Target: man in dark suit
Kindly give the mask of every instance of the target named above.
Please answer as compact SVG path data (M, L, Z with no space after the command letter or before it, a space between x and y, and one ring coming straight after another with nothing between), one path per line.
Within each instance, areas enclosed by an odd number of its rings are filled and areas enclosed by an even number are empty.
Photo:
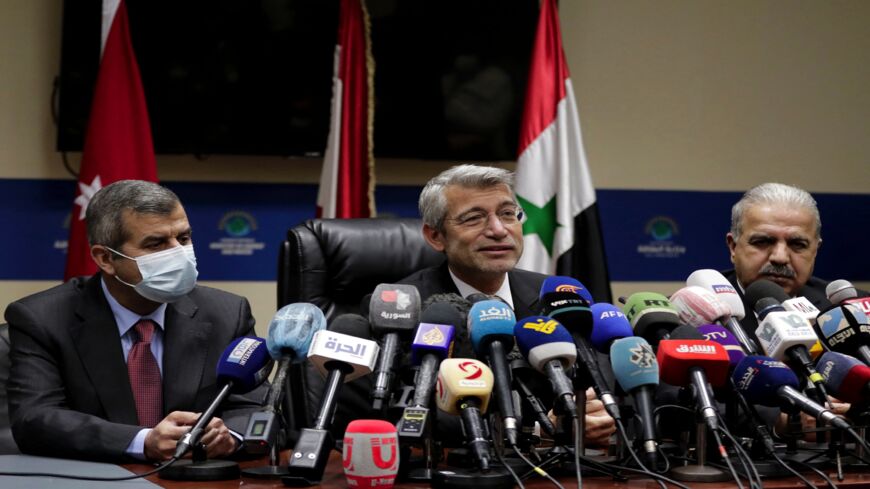
M819 212L815 201L809 193L797 187L776 183L765 183L751 189L732 207L731 228L725 237L735 269L723 272L744 300L746 315L741 324L749 335L753 337L758 324L751 304L747 303L743 294L750 284L759 279L766 279L778 284L792 297L804 296L821 310L830 306L825 293L827 282L812 276L816 256L821 243L821 224Z
M9 385L9 403L14 437L23 453L116 462L139 460L163 461L171 457L178 439L189 429L218 393L215 368L223 350L234 338L254 334L254 322L246 298L196 285L197 274L189 221L176 195L164 187L148 182L127 180L114 183L98 191L88 204L86 218L91 254L100 270L94 277L77 279L10 304L4 315L10 326L12 364ZM260 405L266 386L244 396L233 396L223 404L223 411L209 423L202 438L211 459L235 454L241 442L235 433L244 431L249 413Z
M765 183L748 190L732 209L731 228L725 237L735 269L724 272L725 277L733 284L743 300L746 311L740 327L757 343L755 332L759 324L752 305L748 303L744 295L745 289L756 280L765 279L778 284L792 297L804 296L822 311L831 305L826 297L825 288L828 282L812 276L816 256L821 243L821 221L816 202L808 192L793 186L776 183ZM831 410L837 414L845 414L850 405L831 398ZM813 420L807 416L803 416L804 423L808 429L813 426ZM782 430L785 419L780 417L778 429Z
M523 252L522 211L513 193L513 173L503 169L470 165L459 165L443 172L429 181L420 194L419 208L423 221L423 235L429 245L446 256L446 261L441 265L416 272L399 282L416 286L423 300L434 294L456 292L464 298L477 293L495 296L512 306L518 319L536 314L534 305L546 275L514 268ZM614 423L590 389L587 393L585 438L589 444L605 444L615 429Z

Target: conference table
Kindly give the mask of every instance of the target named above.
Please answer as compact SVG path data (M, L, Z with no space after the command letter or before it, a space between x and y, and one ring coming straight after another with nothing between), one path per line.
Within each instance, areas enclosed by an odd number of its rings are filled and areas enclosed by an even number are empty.
M281 488L285 487L280 480L259 479L244 477L227 481L198 482L192 481L173 481L161 479L155 474L146 478L151 482L165 488L176 489L204 489L243 488L248 489L271 488ZM633 478L626 482L615 481L609 477L595 476L584 476L583 481L583 488L587 489L622 488L627 489L656 488L660 487L651 479ZM326 489L344 489L348 487L342 470L341 455L333 450L324 477L319 487ZM870 488L870 471L857 471L846 467L846 479L842 482L837 481L835 472L831 470L825 471L840 488ZM764 489L789 489L807 487L794 477L763 479ZM524 485L529 489L555 488L552 483L542 477L534 476L524 481ZM684 483L692 487L707 489L722 489L736 487L733 481L711 483ZM123 467L135 473L145 473L155 467L143 464L130 464ZM429 488L429 484L403 482L396 484L396 488ZM576 480L570 477L563 477L559 480L566 489L576 488ZM803 474L818 487L826 487L825 481L813 474ZM266 465L264 460L242 461L242 468ZM286 463L287 451L282 458L282 463Z

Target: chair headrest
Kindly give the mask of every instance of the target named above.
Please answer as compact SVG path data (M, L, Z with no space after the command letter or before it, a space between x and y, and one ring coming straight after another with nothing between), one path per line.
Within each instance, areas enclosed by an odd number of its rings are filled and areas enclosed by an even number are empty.
M418 219L397 219L375 218L371 219L311 219L289 230L283 257L279 257L279 306L290 302L310 302L320 307L331 316L335 305L348 306L351 312L358 312L359 301L381 283L394 283L418 270L440 264L445 256L431 248L422 237L422 221ZM348 312L347 306L336 312Z

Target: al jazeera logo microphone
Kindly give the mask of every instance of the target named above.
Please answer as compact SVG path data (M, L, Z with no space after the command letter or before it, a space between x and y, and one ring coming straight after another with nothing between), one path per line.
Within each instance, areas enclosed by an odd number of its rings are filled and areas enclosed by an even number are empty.
M396 427L388 422L382 420L365 419L352 421L347 427L343 444L343 468L346 478L348 487L358 489L389 489L393 487L399 466L399 443Z

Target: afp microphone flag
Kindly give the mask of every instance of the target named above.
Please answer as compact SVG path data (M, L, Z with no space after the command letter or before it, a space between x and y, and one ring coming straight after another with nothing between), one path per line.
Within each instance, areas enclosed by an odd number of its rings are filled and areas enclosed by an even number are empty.
M323 218L350 218L375 217L374 198L373 117L373 87L374 65L369 42L369 18L363 0L341 0L338 39L335 55L330 129L323 164L317 201L317 216Z
M121 179L137 179L157 182L157 173L150 124L138 67L131 42L125 0L103 0L101 57L87 129L78 181L78 188L72 211L65 274L65 280L81 275L91 275L96 272L96 266L91 258L86 234L85 213L91 197L102 187Z
M542 0L529 74L520 137L519 155L516 176L516 195L528 218L523 225L524 251L518 267L543 273L573 276L585 284L597 302L611 302L611 293L595 194L582 142L581 129L569 73L562 46L560 28L555 0Z

